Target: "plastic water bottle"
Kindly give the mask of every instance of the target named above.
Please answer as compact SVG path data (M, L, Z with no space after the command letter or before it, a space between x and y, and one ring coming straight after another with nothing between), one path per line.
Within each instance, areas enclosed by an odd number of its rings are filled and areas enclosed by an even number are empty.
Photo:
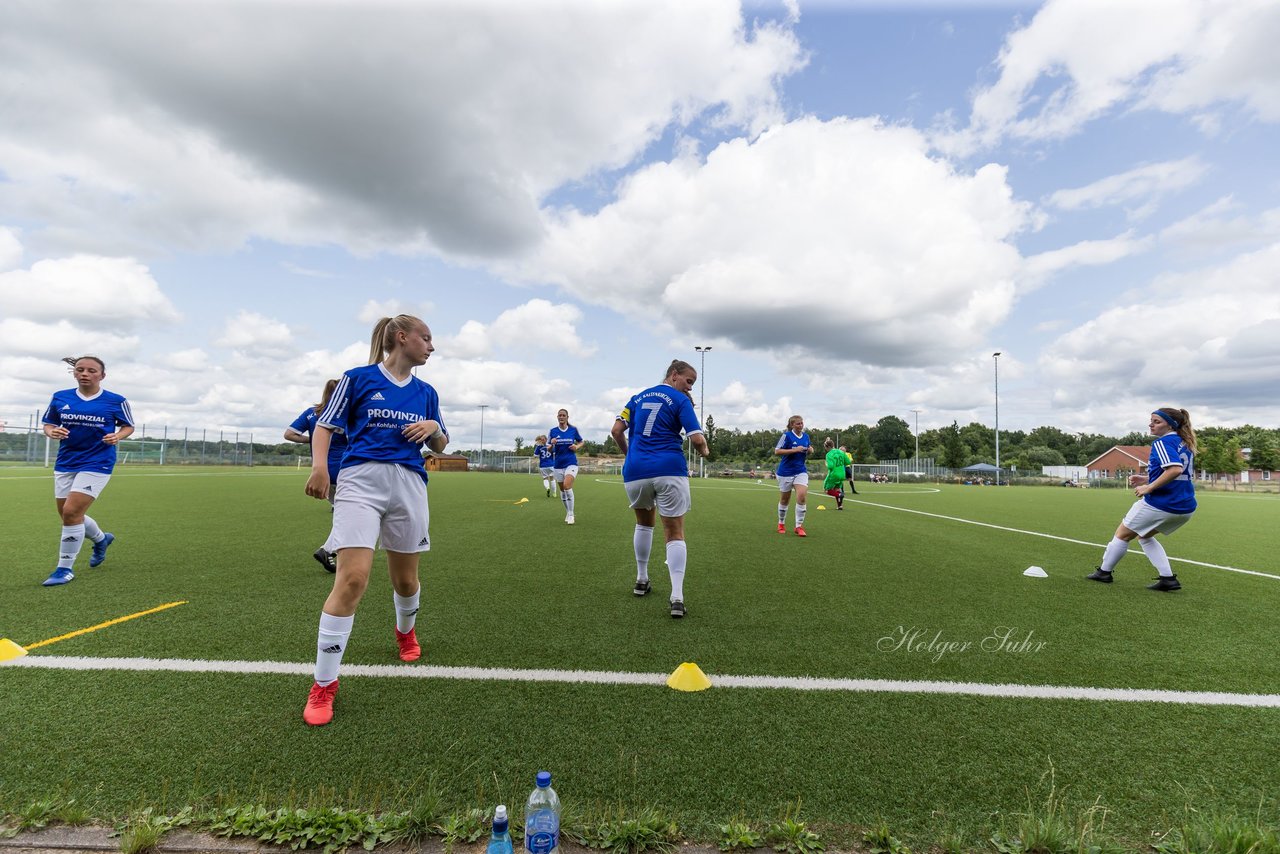
M530 795L526 805L525 822L525 849L532 854L550 854L558 850L560 821L560 804L557 794L551 787L551 773L546 771L539 771L536 776L536 787Z
M505 805L498 805L495 809L492 825L492 834L488 844L486 854L513 854L513 847L508 827L508 820L507 809Z

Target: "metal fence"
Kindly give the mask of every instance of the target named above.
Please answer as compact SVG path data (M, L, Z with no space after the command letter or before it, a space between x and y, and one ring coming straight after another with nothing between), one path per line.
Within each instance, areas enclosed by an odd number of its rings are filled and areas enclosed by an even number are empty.
M296 449L281 444L255 444L253 434L249 432L180 428L139 424L132 436L119 444L117 451L117 465L298 465L300 459L310 455L307 445L296 445ZM55 461L59 442L44 435L39 414L22 418L0 418L0 464L48 467Z

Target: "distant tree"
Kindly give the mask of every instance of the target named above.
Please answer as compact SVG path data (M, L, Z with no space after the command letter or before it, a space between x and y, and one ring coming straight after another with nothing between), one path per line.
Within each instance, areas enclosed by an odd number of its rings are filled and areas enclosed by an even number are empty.
M1266 471L1274 471L1280 468L1280 452L1277 441L1271 432L1260 428L1256 428L1246 434L1244 440L1250 450L1249 463L1251 468Z
M1067 465L1064 455L1058 451L1043 445L1036 445L1021 449L1014 458L1019 469L1025 469L1037 472L1044 466L1058 466Z
M717 430L714 417L708 414L703 425L703 431L711 453L714 454L716 449L715 447Z
M1222 473L1232 476L1234 481L1234 477L1247 468L1248 464L1243 457L1240 439L1233 437L1225 443L1223 448Z
M516 436L514 440L515 446L515 454L520 456L523 446L524 448L524 439L520 436Z
M869 430L863 425L857 425L862 427L861 431L855 428L852 432L852 441L845 444L856 463L869 464L879 462L871 442Z
M914 437L908 424L905 420L897 416L883 416L870 431L870 442L877 457L881 459L896 459L910 454L914 444Z
M1149 446L1152 440L1151 435L1144 433L1135 431L1125 435L1119 439L1114 441L1114 444L1133 446Z
M1211 475L1215 477L1226 472L1227 466L1225 458L1225 443L1221 435L1211 433L1205 437L1198 436L1198 450L1194 463L1199 469Z
M953 421L950 426L942 429L943 439L943 445L942 464L950 468L963 468L967 463L967 453L965 444L962 438L957 422Z

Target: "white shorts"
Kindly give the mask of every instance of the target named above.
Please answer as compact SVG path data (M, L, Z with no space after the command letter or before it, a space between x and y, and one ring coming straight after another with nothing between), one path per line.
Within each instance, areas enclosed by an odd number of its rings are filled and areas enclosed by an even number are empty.
M553 477L554 469L550 467L540 467L539 472L543 478L548 478Z
M571 465L564 468L555 468L553 471L556 482L562 484L564 477L569 476L576 479L578 472L578 465Z
M99 497L112 476L106 473L81 471L77 472L64 472L54 471L55 499L67 499L72 491L79 492L95 498Z
M1157 509L1140 498L1132 506L1122 521L1123 526L1145 538L1154 533L1170 534L1186 524L1191 518L1192 514L1176 514Z
M689 481L687 477L677 476L661 476L625 482L624 486L632 508L646 510L654 508L656 504L659 515L668 518L683 517L691 508L691 499Z
M807 472L787 477L780 476L777 478L780 492L784 493L788 493L792 491L793 485L808 487L808 473Z
M331 533L324 545L326 551L335 552L345 548L377 548L380 540L382 549L402 553L416 553L430 550L429 530L429 511L426 484L420 476L408 468L398 464L367 462L342 470L337 484Z

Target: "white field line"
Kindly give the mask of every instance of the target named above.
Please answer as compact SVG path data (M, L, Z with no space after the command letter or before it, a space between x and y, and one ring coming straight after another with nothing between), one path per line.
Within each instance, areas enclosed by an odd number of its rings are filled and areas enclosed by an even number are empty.
M1017 533L1103 549L1105 545L1041 532L1031 531L911 509L861 500L846 498L847 501L867 506L909 513L1000 530L1008 532ZM1170 556L1171 561L1272 579L1280 581L1280 575L1278 575Z
M1065 699L1124 702L1156 702L1192 705L1280 708L1280 695L1198 691L1187 691L933 681L723 675L710 677L713 687L861 693L888 693L979 696L1021 699ZM344 665L341 675L380 678L435 679L616 685L665 686L668 674L624 672L397 665ZM314 670L311 663L264 661L222 661L134 658L103 658L33 655L9 661L4 666L81 671L110 670L209 673L264 674L310 676Z

